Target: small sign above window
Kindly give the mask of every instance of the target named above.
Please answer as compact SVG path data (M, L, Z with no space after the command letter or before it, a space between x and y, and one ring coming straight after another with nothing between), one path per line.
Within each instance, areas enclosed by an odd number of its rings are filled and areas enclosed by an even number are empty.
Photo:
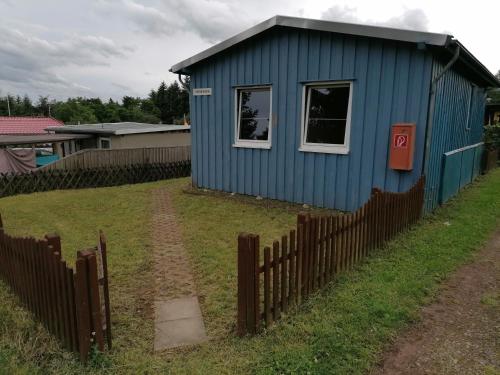
M193 95L196 96L207 96L212 95L212 88L193 88Z

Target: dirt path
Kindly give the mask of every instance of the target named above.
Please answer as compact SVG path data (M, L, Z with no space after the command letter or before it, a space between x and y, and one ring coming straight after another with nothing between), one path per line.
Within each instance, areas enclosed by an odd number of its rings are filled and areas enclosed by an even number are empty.
M181 229L176 219L174 210L169 193L167 189L155 189L153 192L153 228L152 232L153 238L153 246L155 266L154 268L155 282L155 299L169 299L196 295L196 290L191 266L182 242L182 234Z
M500 280L500 228L472 263L461 267L443 286L437 301L423 309L421 322L412 327L395 341L392 347L385 355L380 367L374 370L372 374L461 374L500 374L500 296L498 287Z
M154 347L155 351L162 351L188 345L194 345L207 340L202 314L196 294L196 289L191 265L183 244L181 228L177 220L168 189L155 189L153 193L153 207L152 226L154 262L155 295L154 300L155 332Z

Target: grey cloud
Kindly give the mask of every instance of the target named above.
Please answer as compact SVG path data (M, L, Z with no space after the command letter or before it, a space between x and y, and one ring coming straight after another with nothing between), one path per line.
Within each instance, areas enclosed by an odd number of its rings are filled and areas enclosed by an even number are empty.
M97 4L99 11L111 14L124 16L143 32L155 37L160 37L164 35L174 35L180 32L187 32L194 33L207 42L214 43L235 34L251 24L250 17L244 14L239 6L230 0L162 0L159 7L146 6L133 0L124 0L117 2L106 0L100 0Z
M233 1L213 0L165 0L164 3L171 9L175 9L183 22L183 26L184 31L192 31L196 33L203 39L211 43L219 41L233 35L249 26L252 22L251 18L242 11L241 7Z
M87 92L91 89L66 79L57 73L62 67L71 66L101 66L110 63L106 60L113 57L124 57L129 48L121 48L109 39L97 36L75 36L59 41L50 41L34 36L28 35L18 30L0 26L0 61L2 61L2 69L0 69L0 81L10 82L13 87L26 87L44 90L48 93L68 89L78 93Z
M346 22L352 23L361 22L357 16L357 9L354 7L334 5L322 13L322 18L326 20Z
M392 27L408 29L424 31L428 30L429 21L424 11L420 9L406 9L401 16L397 17L393 17L386 21L385 24Z
M342 6L335 5L322 13L322 19L354 23L364 23L381 26L386 26L398 28L423 31L427 31L429 22L427 17L424 11L420 9L406 9L400 16L392 17L385 21L364 20L359 18L357 14L357 9L354 7Z
M111 82L112 85L122 90L126 91L130 91L130 87L127 86L116 82Z
M148 7L130 0L123 0L123 10L130 19L141 29L145 32L155 35L169 35L174 33L176 29L180 26L175 17L169 17L164 13L157 9L152 7Z

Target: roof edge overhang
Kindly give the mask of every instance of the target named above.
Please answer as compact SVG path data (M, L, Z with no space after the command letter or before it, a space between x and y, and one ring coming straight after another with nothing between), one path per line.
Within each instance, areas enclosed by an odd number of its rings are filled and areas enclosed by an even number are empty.
M487 68L469 51L457 40L453 40L451 43L460 48L459 60L465 64L470 70L484 80L488 87L493 87L497 88L500 87L500 82L491 71Z
M452 35L400 29L386 27L321 20L293 17L277 15L211 47L195 55L172 66L170 70L172 73L183 74L189 74L189 67L258 34L275 26L280 26L338 33L343 34L384 39L415 43L422 43L434 46L446 47L452 40Z
M172 129L166 128L149 128L145 127L144 129L98 129L100 128L92 129L76 129L71 127L71 125L66 125L68 126L52 128L50 130L58 134L83 134L106 135L112 136L115 135L129 135L133 134L156 133L162 133L185 132L189 132L191 128L190 126L179 125L179 128Z

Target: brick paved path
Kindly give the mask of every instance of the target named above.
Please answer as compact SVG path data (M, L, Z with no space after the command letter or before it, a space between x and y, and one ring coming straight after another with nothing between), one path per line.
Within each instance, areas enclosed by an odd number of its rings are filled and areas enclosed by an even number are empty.
M177 222L174 209L168 189L162 188L153 190L153 204L152 227L154 260L155 298L155 351L163 350L175 347L194 344L207 340L202 317L198 302L192 268L182 241L182 234L181 229Z

